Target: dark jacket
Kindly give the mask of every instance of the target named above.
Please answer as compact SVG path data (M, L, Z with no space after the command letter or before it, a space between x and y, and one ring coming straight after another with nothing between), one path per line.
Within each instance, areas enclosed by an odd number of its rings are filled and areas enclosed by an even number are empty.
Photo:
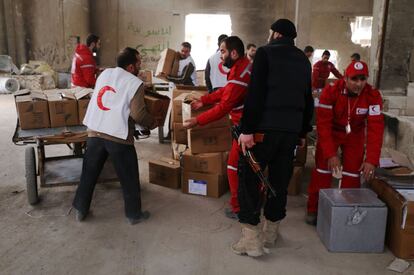
M293 40L288 38L282 38L273 41L269 44L258 49L254 60L252 74L248 92L245 102L241 125L243 134L249 134L257 132L272 131L278 131L296 133L303 137L312 129L310 124L313 112L313 101L311 87L311 66L308 59L301 50L294 46Z

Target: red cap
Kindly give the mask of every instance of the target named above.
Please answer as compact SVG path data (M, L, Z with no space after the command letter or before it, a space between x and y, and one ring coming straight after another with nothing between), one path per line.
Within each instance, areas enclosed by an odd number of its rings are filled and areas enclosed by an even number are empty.
M352 78L358 75L363 75L367 77L369 76L368 71L368 67L366 63L361 61L352 61L348 66L345 71L345 76Z

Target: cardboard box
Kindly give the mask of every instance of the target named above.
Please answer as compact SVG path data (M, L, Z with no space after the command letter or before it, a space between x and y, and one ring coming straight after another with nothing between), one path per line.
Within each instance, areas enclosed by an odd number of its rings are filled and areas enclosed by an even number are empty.
M146 106L149 113L154 117L157 122L157 126L163 126L165 121L169 106L170 102L170 98L166 96L159 94L151 92L146 92L145 96L144 97Z
M172 97L173 99L181 95L181 94L188 93L192 94L194 97L199 99L202 96L208 94L208 92L204 90L200 90L196 88L199 86L189 86L187 87L191 87L194 89L179 89L177 88L173 90Z
M301 190L301 184L304 168L303 166L294 166L292 176L289 183L287 193L288 191L288 195L290 195L295 196L300 194Z
M162 158L158 160L149 161L149 182L158 185L170 188L177 189L181 188L181 170L179 161L171 159L166 158Z
M173 93L172 114L172 123L177 122L177 123L181 123L183 122L182 111L182 104L184 100L188 97L199 99L200 97L204 95L204 93L197 91L176 90L174 90Z
M76 99L78 103L78 110L79 124L83 125L83 120L86 114L87 109L92 95L93 93L93 89L83 89L74 93Z
M205 86L200 86L184 85L176 85L176 89L180 90L195 91L203 91L207 93L208 93L208 88Z
M63 90L59 92L51 92L47 94L47 97L49 106L50 122L52 128L57 127L74 126L79 124L78 113L78 105L76 99L73 94L70 90Z
M152 78L153 72L150 70L142 70L139 75L142 81L147 85L151 85L152 83Z
M187 145L183 144L180 144L176 143L173 141L171 145L172 153L172 158L176 160L180 160L181 159L181 155L187 150Z
M382 157L380 160L380 168L378 168L376 172L383 175L387 176L400 177L409 177L414 176L414 165L410 159L404 153L388 148L386 150L390 157L386 158Z
M384 201L388 208L388 212L386 236L386 243L388 247L396 257L409 260L414 260L414 199L409 199L402 194L404 191L402 190L399 192L386 182L378 179L375 179L370 182L371 187L382 201Z
M186 93L187 94L191 92L191 90L178 89L174 89L172 93L172 98L173 100L182 94Z
M183 101L182 106L182 122L184 122L188 119L195 117L214 107L213 105L209 106L205 106L197 110L192 109L190 104ZM207 124L208 125L198 126L197 126L193 129L200 129L204 128L205 129L210 128L225 127L229 127L230 125L230 120L228 115L226 115L220 119Z
M179 52L176 52L175 55L173 62L171 71L170 76L178 76L179 67L179 63L180 59L181 59L180 54Z
M221 152L230 151L232 144L232 138L231 133L229 127L219 127L221 128L197 129L196 128L188 130L188 143L192 154L207 153Z
M188 144L187 135L187 128L186 130L183 126L183 123L173 123L173 130L172 132L173 140L175 143L184 144Z
M173 99L172 108L172 123L181 123L183 122L182 113L182 102L183 102L185 98L189 93L183 93Z
M218 198L228 191L228 185L226 179L223 175L215 174L199 173L195 172L183 171L182 175L183 175L182 185L181 185L183 194L184 193L205 196L211 197Z
M182 162L182 167L184 171L188 171L204 173L210 173L214 174L227 175L227 162L228 154L227 152L211 153L206 153L194 155L187 151L183 153L181 164Z
M49 128L50 126L49 109L46 95L42 93L36 92L31 92L26 90L25 95L17 96L15 98L17 111L19 119L20 128L24 130L28 129L45 128Z
M178 67L176 63L175 65L173 64L178 62L176 60L177 58L177 52L173 50L168 48L169 49L166 49L160 53L160 59L157 66L155 73L156 76L159 76L163 74L176 76L178 71Z

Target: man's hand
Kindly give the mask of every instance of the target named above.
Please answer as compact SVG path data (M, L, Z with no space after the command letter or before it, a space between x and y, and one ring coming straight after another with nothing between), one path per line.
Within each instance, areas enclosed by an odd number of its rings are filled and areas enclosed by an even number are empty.
M249 135L242 134L239 136L238 143L240 147L241 145L244 156L246 153L246 148L249 149L253 147L255 145L254 138L253 134L247 134Z
M337 174L338 173L341 171L341 162L338 156L334 156L328 159L328 169Z
M366 181L368 181L373 178L374 174L375 166L369 163L365 162L363 162L359 170L359 172L360 170L363 177Z
M197 126L198 123L196 118L192 118L185 120L183 124L183 127L187 129L193 128L193 127Z
M191 102L191 107L193 110L197 110L201 108L202 106L203 108L203 104L201 100L195 100Z

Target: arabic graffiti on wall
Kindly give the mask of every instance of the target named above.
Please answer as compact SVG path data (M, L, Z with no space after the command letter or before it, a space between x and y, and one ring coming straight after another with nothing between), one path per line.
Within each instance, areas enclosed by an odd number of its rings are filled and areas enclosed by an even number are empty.
M132 22L129 22L127 27L128 31L132 32L138 35L141 35L145 37L158 36L171 36L172 32L172 28L170 25L157 28L153 28L145 30L143 30L143 28L139 26L134 25Z
M142 66L146 68L155 69L156 66L160 57L160 53L165 49L170 47L170 40L172 37L172 27L171 25L156 27L150 27L146 28L135 24L133 22L129 22L127 26L128 32L133 33L133 40L139 43L134 47L140 52L142 59Z

